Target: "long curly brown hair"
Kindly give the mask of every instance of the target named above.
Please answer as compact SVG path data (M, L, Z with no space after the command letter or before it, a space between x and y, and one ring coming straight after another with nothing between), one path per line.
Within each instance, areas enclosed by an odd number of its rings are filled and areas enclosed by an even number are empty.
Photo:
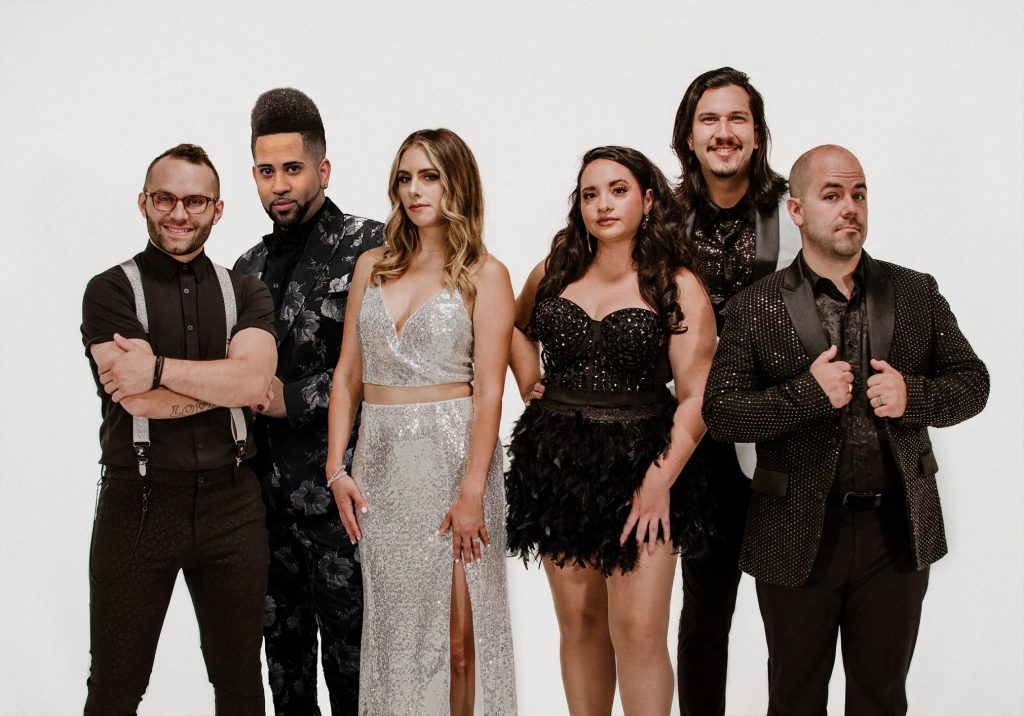
M646 302L656 309L664 329L672 334L685 332L675 276L681 267L693 269L692 243L683 230L681 209L664 174L641 152L627 147L605 146L592 149L584 155L575 188L570 197L570 209L565 227L556 233L548 256L545 261L545 274L538 286L536 302L559 295L565 287L584 276L594 258L581 211L580 184L583 172L590 163L599 159L606 159L620 164L632 173L644 194L649 188L652 193L652 203L646 227L637 231L632 252L632 260L636 269L640 293Z

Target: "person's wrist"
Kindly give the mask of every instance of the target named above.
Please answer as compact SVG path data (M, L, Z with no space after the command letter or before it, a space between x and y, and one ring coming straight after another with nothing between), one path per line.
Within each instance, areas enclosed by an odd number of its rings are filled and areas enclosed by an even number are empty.
M343 463L328 477L326 485L329 490L333 484L344 477L349 477L349 476Z
M160 355L155 356L153 376L151 389L155 390L160 387L161 383L164 364L164 357Z

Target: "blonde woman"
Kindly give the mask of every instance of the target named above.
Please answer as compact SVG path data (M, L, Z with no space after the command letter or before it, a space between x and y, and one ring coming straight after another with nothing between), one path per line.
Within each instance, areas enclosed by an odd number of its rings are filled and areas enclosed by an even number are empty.
M477 700L487 715L516 713L514 675L504 560L502 461L497 436L515 307L507 268L487 253L482 242L483 198L477 163L464 141L447 129L416 131L403 142L392 165L389 187L392 209L385 225L385 246L365 253L357 262L351 284L341 354L335 371L329 407L329 442L326 471L346 532L360 547L365 596L360 679L360 714L472 714ZM360 400L363 410L351 476L342 461ZM477 668L483 688L478 700L475 687Z

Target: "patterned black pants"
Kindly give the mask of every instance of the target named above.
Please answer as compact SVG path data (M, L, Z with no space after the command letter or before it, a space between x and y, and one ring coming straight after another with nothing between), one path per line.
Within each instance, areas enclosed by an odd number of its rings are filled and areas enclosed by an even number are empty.
M143 483L136 468L109 469L103 481L94 527L90 564L91 669L85 713L112 716L135 713L149 682L159 636L178 572L182 571L194 605L208 677L214 688L217 715L262 716L265 712L260 659L261 626L267 569L265 513L257 479L246 464L237 470L233 466L195 473L153 470Z
M270 684L277 716L318 716L316 659L318 646L318 629L321 639L322 664L333 716L353 716L357 713L362 612L362 577L356 549L344 532L333 503L325 514L299 517L270 514L268 520L271 556L264 620L264 634Z

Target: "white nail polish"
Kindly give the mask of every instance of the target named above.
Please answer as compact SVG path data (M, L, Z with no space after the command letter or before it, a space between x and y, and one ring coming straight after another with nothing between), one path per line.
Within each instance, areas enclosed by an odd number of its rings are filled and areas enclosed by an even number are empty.
M366 506L364 506L360 508L360 512L364 514L368 512L368 510Z

